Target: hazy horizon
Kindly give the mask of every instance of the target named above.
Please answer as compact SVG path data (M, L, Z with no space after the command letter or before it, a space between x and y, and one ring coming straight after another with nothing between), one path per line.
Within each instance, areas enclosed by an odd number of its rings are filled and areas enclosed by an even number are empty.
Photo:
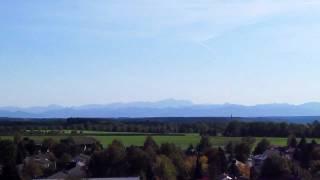
M111 105L118 105L116 104L122 105L120 104L125 105L141 103L148 103L152 104L157 103L176 104L174 103L189 104L190 106L205 105L237 105L251 107L263 105L290 105L297 106L309 104L319 104L320 106L320 102L315 101L311 101L300 103L295 103L297 104L292 103L282 102L260 103L254 104L245 104L228 102L220 103L209 103L211 102L204 103L200 103L194 102L190 100L185 99L181 99L167 98L168 99L164 99L153 101L118 101L102 103L94 103L80 104L74 105L54 104L35 105L29 106L20 106L10 105L0 106L0 108L12 107L21 108L43 107L47 107L54 106L66 108L89 106L93 106L98 105L98 106Z
M55 104L66 106L76 106L88 104L107 104L115 102L130 102L143 101L152 102L170 98L179 99L187 99L198 104L221 104L226 103L250 105L276 103L302 104L308 102L320 102L320 86L318 82L320 62L319 40L320 24L320 1L276 0L231 1L213 0L155 0L105 1L101 0L89 1L46 1L36 0L15 2L5 0L0 2L0 19L1 23L0 34L0 106L14 106L25 107Z

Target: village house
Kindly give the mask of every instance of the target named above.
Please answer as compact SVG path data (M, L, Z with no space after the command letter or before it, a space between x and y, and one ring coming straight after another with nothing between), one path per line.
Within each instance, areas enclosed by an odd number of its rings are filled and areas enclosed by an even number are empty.
M56 164L54 160L53 162L53 157L54 155L50 153L41 153L28 157L25 158L24 163L28 163L28 162L32 161L40 165L40 167L44 168L45 169L49 168L50 167L54 168L54 169L56 168Z
M98 142L95 138L91 137L82 136L78 137L72 137L71 139L74 143L74 145L78 147L80 150L80 151L84 153L89 152L89 153L93 151L95 146ZM63 139L62 142L64 141Z

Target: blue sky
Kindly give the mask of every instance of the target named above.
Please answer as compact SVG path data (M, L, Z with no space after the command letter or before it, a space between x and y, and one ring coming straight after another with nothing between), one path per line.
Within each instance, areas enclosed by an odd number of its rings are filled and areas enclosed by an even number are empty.
M246 104L279 103L285 102L297 104L312 101L320 101L320 53L319 49L320 41L320 2L316 0L161 0L78 0L73 1L59 0L27 0L1 0L0 8L0 106L27 106L57 104L69 106L83 104L140 101L155 101L168 98L192 100L196 103L235 103Z

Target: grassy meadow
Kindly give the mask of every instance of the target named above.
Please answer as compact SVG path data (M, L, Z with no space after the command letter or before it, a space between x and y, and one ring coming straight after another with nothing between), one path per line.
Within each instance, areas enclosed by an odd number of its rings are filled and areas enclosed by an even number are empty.
M169 142L167 143L173 143L181 147L182 148L186 148L191 144L195 145L199 143L201 137L198 135L188 135L184 136L153 136L153 137L158 144ZM123 142L126 146L133 145L143 145L146 136L95 136L95 138L101 142L104 146L106 146L111 143L113 139L117 139ZM240 142L241 138L241 137L220 137L214 136L216 137L210 137L210 140L213 146L225 146L228 142L232 141L233 142ZM276 145L283 146L287 144L287 138L280 138L273 137L269 138L265 138L267 139L272 143L270 144ZM256 143L258 143L262 138L258 137L257 139L256 137ZM320 142L320 138L316 141Z
M83 131L83 136L88 136L93 137L102 143L105 148L115 139L122 141L126 146L135 145L139 146L143 145L145 139L148 134L144 135L140 133L128 133L114 133L94 131ZM173 143L183 148L187 148L191 144L195 145L199 143L201 136L198 134L178 134L162 135L154 134L153 137L158 144L165 143ZM216 136L214 137L210 137L210 140L213 146L225 146L229 141L235 142L239 142L241 139L241 137L228 137ZM46 138L50 138L54 139L58 141L63 138L70 136L78 136L76 135L70 134L71 130L66 130L64 135L40 135L26 136L36 141L41 141ZM269 137L265 139L267 139L274 145L284 146L287 142L287 138ZM1 139L13 139L13 136L0 136ZM256 143L260 141L263 137L256 137ZM320 143L320 138L315 140Z

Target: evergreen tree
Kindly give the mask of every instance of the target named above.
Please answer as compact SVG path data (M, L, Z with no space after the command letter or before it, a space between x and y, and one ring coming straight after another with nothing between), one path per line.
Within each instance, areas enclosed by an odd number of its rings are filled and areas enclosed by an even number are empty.
M305 147L307 144L306 138L304 137L302 138L301 139L298 145L298 148L302 149L305 148Z
M159 147L152 137L153 136L147 136L147 137L144 143L144 150L148 149L146 148L150 148L152 149L156 152L158 152L159 148Z
M234 150L235 152L235 158L239 161L244 162L245 164L248 159L251 152L250 145L246 143L240 143L236 145Z
M200 142L201 143L199 143L197 148L198 152L204 152L211 147L211 145L210 140L208 136L202 136Z
M263 139L259 142L255 148L254 152L253 153L254 155L263 154L268 148L269 150L270 144L270 142L266 139L265 138Z
M291 135L288 136L288 138L287 143L288 147L293 147L294 149L297 145L297 141L295 136L291 134Z
M261 178L274 179L281 179L281 177L284 177L290 174L291 173L289 165L286 159L283 158L279 155L272 155L265 160L261 169Z

